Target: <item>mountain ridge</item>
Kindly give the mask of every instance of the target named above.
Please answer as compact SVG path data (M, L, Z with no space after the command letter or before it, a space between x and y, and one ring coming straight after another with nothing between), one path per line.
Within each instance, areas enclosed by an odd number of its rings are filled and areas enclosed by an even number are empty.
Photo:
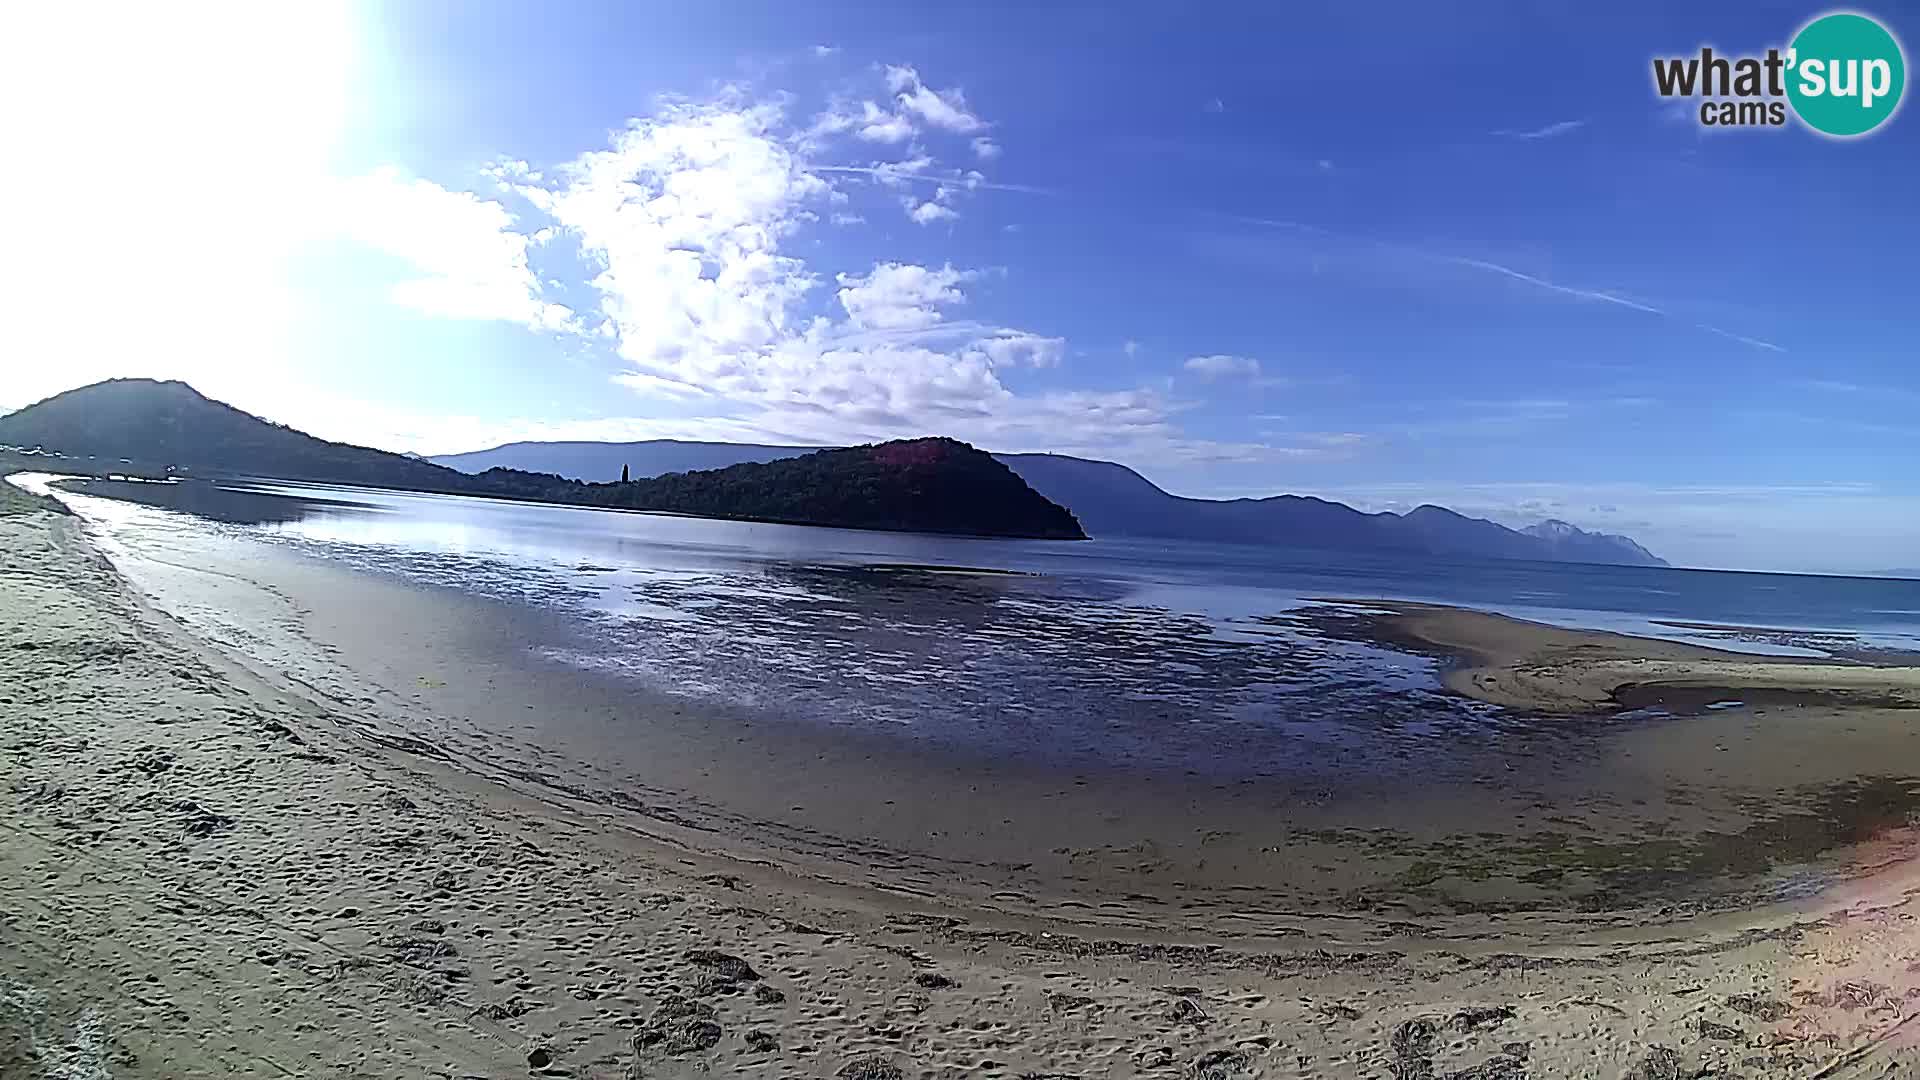
M931 438L807 452L797 457L620 482L591 483L547 473L501 468L470 474L412 456L323 440L205 397L182 381L110 380L64 392L0 418L0 444L114 461L126 460L185 474L266 477L620 509L668 511L724 519L880 530L1034 539L1085 539L1084 532L1070 512L1045 498L993 456L955 439Z
M1048 453L994 454L1044 496L1070 510L1090 535L1417 552L1436 555L1654 566L1668 565L1628 536L1584 531L1564 522L1549 520L1520 531L1428 503L1403 514L1361 511L1336 501L1291 494L1214 501L1171 494L1123 463ZM644 440L633 442L516 443L469 453L434 457L435 462L455 467L552 460L548 449L563 446L584 479L617 476L624 465L638 477L681 458L691 446L707 460L752 461L804 451L801 447L760 444Z

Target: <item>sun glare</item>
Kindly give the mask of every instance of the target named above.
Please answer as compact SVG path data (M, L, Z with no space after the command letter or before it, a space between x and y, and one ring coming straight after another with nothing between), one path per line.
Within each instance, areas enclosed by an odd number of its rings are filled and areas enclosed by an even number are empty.
M26 297L39 318L0 331L10 354L37 358L34 367L63 383L82 370L102 375L152 369L158 351L174 370L214 379L271 360L289 308L284 266L315 218L311 202L323 189L343 132L355 36L345 5L214 4L18 5L5 16L4 110L18 161L6 180L13 207L26 207L22 254L0 270L9 295Z

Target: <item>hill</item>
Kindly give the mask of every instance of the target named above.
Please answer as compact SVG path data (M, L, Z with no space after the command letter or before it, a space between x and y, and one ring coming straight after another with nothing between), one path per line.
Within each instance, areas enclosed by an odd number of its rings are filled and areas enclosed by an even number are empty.
M1665 566L1664 562L1627 537L1586 532L1564 522L1550 521L1519 531L1437 506L1425 505L1403 514L1365 513L1335 501L1293 495L1233 500L1194 499L1170 494L1123 464L1054 454L1000 454L995 456L1046 498L1067 508L1091 536L1134 537L1351 550L1410 551L1447 556ZM800 448L751 444L681 443L665 440L633 443L520 443L471 454L435 458L440 464L480 463L522 468L566 462L579 470L578 479L613 479L628 464L636 478L655 474L658 462L673 462L680 453L698 453L706 460L768 461L800 452Z
M0 418L0 445L45 449L67 454L179 467L198 473L247 475L448 492L471 490L472 478L455 470L400 454L322 440L205 397L183 382L119 378L68 391Z
M587 483L551 474L492 467L476 476L406 455L321 440L204 397L184 383L118 379L76 389L0 418L0 445L188 470L198 476L251 476L498 497L612 508L655 510L744 520L1000 537L1084 539L1072 514L1044 498L990 455L952 439L923 439L809 453L776 462L670 474L632 483Z
M764 463L744 463L716 470L671 473L624 483L587 483L505 468L488 469L476 478L491 490L518 496L619 508L661 510L704 516L899 531L1049 539L1086 539L1073 514L1038 493L991 455L956 440L938 437L812 452Z

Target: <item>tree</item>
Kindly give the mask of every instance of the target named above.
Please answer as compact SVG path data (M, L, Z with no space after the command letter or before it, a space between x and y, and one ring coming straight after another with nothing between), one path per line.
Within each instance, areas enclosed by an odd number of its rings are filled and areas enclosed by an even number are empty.
M629 467L625 464L623 464L620 480L621 483L625 483L630 482Z

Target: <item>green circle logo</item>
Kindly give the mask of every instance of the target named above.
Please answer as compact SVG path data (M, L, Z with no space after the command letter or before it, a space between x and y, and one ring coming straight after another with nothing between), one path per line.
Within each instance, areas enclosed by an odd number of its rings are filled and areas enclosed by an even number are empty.
M1905 87L1905 61L1899 42L1878 21L1860 14L1844 12L1825 15L1806 25L1790 43L1787 95L1798 117L1815 130L1834 137L1851 137L1866 134L1884 123L1896 111Z

